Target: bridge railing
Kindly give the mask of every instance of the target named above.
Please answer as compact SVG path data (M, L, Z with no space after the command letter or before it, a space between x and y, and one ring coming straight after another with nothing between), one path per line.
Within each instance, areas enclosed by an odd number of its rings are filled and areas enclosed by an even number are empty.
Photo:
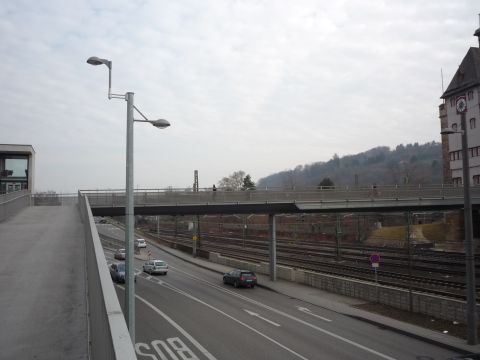
M0 222L3 221L19 212L30 205L30 192L27 190L23 190L0 195Z
M124 360L137 359L135 352L119 302L110 275L103 250L93 218L88 199L79 192L78 196L79 202L79 207L85 231L86 243L87 292L88 306L89 335L91 360L100 359L104 360L115 359Z
M360 188L316 188L278 189L233 191L202 189L198 192L173 189L138 189L134 191L134 199L136 206L161 205L212 204L219 203L224 204L247 203L302 202L339 201L380 200L433 199L456 198L463 198L463 188L451 185L407 186L376 186ZM82 190L81 193L88 195L91 206L117 206L125 204L125 195L124 190ZM480 187L472 187L472 196L480 196Z

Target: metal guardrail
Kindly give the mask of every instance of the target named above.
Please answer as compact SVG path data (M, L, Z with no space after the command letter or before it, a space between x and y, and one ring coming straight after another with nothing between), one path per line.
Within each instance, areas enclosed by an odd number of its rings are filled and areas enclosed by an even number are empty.
M137 359L135 352L119 302L110 276L105 257L90 207L88 198L79 192L78 197L79 208L84 226L86 241L86 260L89 333L90 349L90 358L94 360L98 359L105 360L111 359L126 360Z
M463 188L451 185L407 186L394 185L363 188L324 188L318 189L306 188L290 190L278 189L237 191L231 191L204 189L198 192L168 189L137 189L134 193L134 201L136 206L167 205L195 205L206 204L267 203L284 202L282 203L335 202L390 201L400 201L463 199ZM82 194L88 195L91 206L99 206L112 207L125 205L125 190L81 190ZM480 187L472 187L472 197L480 198Z
M30 192L27 190L23 190L0 195L0 222L3 221L19 212L30 205Z

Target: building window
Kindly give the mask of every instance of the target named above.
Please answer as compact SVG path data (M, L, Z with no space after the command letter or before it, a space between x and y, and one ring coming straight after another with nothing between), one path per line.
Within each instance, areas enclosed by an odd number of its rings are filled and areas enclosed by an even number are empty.
M473 100L473 91L469 91L468 94L468 100Z
M476 126L476 122L475 118L471 118L470 121L470 129L474 129Z
M480 185L480 175L474 175L473 178L473 184L476 185Z
M462 178L460 177L455 177L457 178L452 178L452 180L453 184L459 186L457 185L462 185Z
M455 99L452 97L450 100L450 106L453 107L455 106Z
M457 125L458 124L454 123L452 125L452 130L457 131Z
M462 158L461 155L461 151L454 151L449 153L450 161L460 160Z

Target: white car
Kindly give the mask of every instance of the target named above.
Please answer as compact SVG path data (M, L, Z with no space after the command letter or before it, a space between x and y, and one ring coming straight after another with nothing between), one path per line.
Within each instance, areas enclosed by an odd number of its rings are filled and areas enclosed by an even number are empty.
M166 275L168 271L168 267L167 263L161 260L151 260L146 262L143 266L143 271L148 273L151 274L161 274Z
M134 242L135 247L140 248L146 248L146 243L145 239L141 238L137 239Z

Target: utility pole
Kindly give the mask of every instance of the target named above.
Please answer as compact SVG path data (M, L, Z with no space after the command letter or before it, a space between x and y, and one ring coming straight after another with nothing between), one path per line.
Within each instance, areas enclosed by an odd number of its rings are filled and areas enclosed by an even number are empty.
M199 215L195 215L194 218L193 234L192 239L192 254L195 258L197 255L197 247L199 244ZM198 174L198 170L194 170L194 177L193 192L198 194L199 190Z
M340 244L342 234L341 223L341 216L338 214L337 213L336 220L336 257L338 262L341 259Z
M411 235L411 223L412 225L411 216L411 212L408 211L406 214L406 219L407 223L406 230L406 239L408 255L408 267L409 279L408 283L409 293L409 306L410 312L413 312L413 307L412 286L412 256Z

